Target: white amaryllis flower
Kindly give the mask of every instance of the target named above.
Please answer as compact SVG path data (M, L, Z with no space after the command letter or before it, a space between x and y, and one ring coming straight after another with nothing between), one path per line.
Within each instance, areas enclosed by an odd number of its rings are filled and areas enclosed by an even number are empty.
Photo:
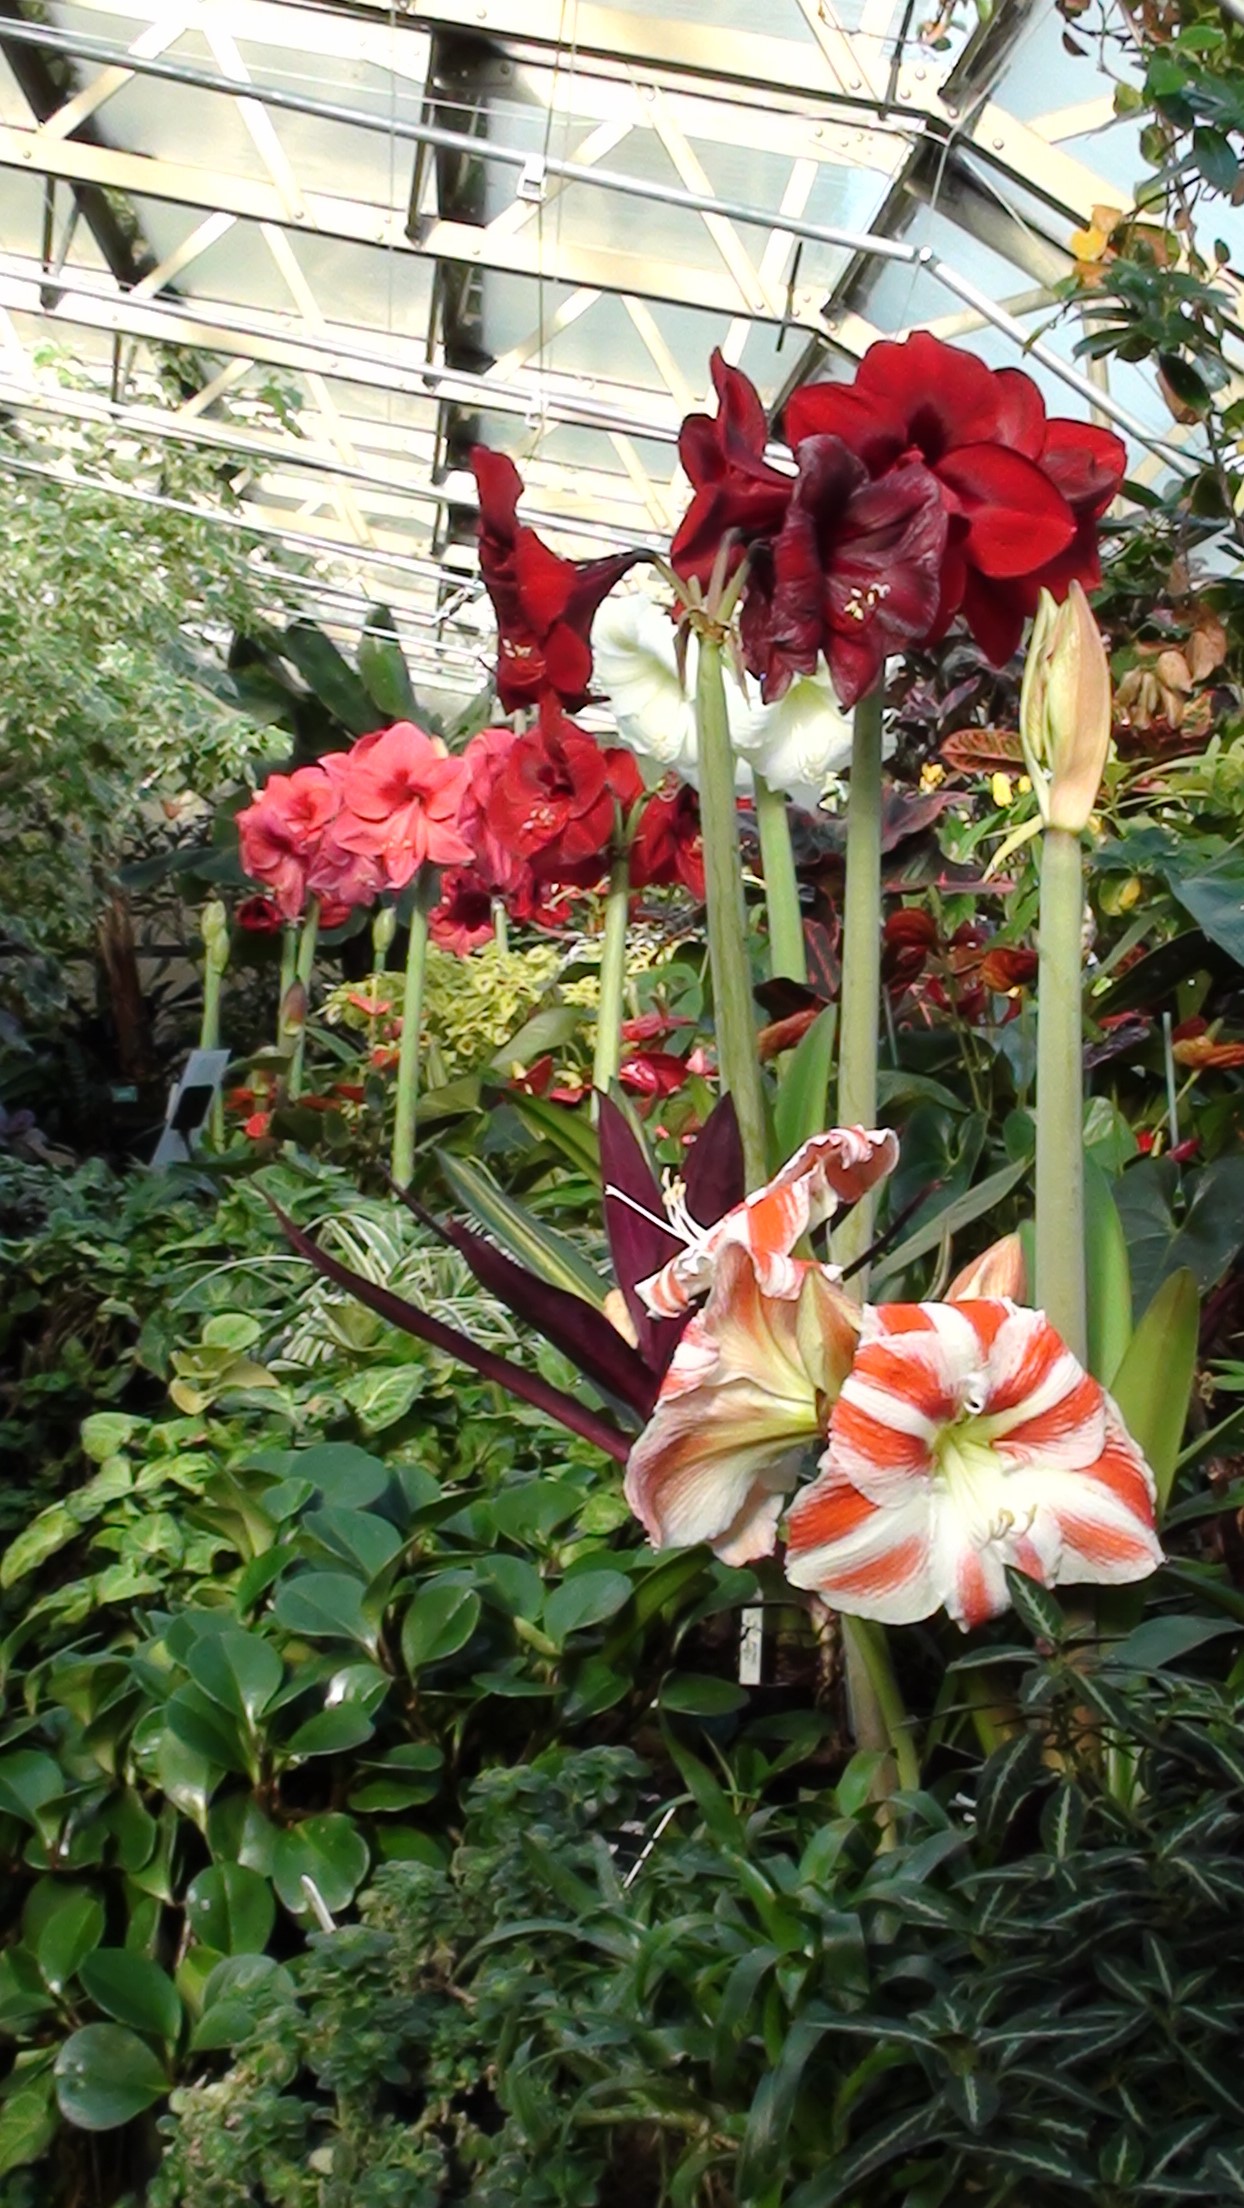
M773 789L779 790L805 811L817 811L831 778L850 765L852 742L851 724L840 710L827 673L823 668L814 675L796 678L782 698L767 706L757 697L746 723L734 734L737 749Z
M652 599L637 591L612 594L602 605L592 626L593 682L612 708L620 742L694 785L697 781L697 734L694 704L698 649L694 634L688 639L685 689L679 677L673 621ZM727 668L725 692L740 793L750 793L753 769L804 809L815 810L831 777L850 762L850 726L838 707L826 673L796 680L782 699L766 707L750 677L742 688Z
M1153 1477L1109 1396L1084 1370L1042 1314L999 1298L961 1303L881 1306L864 1312L860 1348L833 1408L820 1475L795 1501L788 1520L787 1576L840 1611L899 1625L926 1618L943 1606L966 1630L1008 1607L1008 1565L1044 1584L1129 1582L1145 1577L1163 1561L1155 1530Z

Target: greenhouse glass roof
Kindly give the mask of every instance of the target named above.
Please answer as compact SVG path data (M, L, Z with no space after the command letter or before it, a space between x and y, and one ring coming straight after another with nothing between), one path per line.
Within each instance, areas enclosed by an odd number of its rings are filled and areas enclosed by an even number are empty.
M234 489L296 603L348 638L373 600L391 604L421 681L469 694L486 671L492 617L477 580L470 446L480 440L513 452L528 485L524 513L565 553L668 538L685 498L675 447L681 416L705 396L712 347L745 368L775 413L794 382L845 373L874 338L925 326L969 344L994 366L1023 359L1057 412L1108 419L1128 437L1133 473L1152 482L1188 465L1190 431L1172 422L1149 367L1086 371L1073 352L1082 326L1052 290L1073 268L1070 238L1102 203L1126 211L1141 164L1135 120L1115 117L1113 78L1049 0L1001 0L986 22L956 6L935 22L908 0L770 0L761 14L732 0L664 0L613 8L582 0L409 0L393 5L262 0L0 0L0 402L14 419L105 423L116 455L140 432L235 455ZM39 465L7 449L0 466ZM141 478L126 495L161 495Z

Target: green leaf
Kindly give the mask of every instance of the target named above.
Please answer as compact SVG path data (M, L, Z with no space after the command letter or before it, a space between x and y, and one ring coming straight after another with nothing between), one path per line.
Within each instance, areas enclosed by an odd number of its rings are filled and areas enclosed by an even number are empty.
M79 1971L84 1960L99 1943L105 1928L105 1913L101 1903L86 1887L45 1887L47 1905L36 1930L28 1904L26 1922L41 1973L50 1990L60 1994Z
M64 1777L58 1763L51 1757L37 1750L18 1749L0 1757L0 1809L38 1827L41 1812L48 1803L59 1798L64 1790Z
M579 1572L563 1581L549 1596L545 1605L544 1624L548 1635L560 1648L571 1634L583 1631L614 1616L629 1599L632 1591L629 1577L613 1569L593 1569Z
M1069 1782L1060 1782L1044 1806L1041 1821L1041 1836L1043 1845L1050 1854L1064 1862L1074 1855L1079 1843L1086 1819L1087 1807L1085 1796L1079 1787Z
M795 2019L785 2034L777 2063L762 2078L749 2115L735 2173L735 2189L740 2200L752 2202L762 2195L785 2163L796 2100L802 2086L807 2065L828 2030L835 2028L837 2020L812 2010Z
M293 1914L316 1914L303 1880L309 1880L329 1913L347 1908L368 1870L370 1859L368 1847L349 1817L338 1812L314 1815L280 1836L275 1846L273 1877L280 1899Z
M165 1719L168 1730L181 1744L210 1765L245 1776L250 1776L248 1757L235 1720L216 1702L192 1683L177 1690L165 1705Z
M197 1685L217 1704L252 1728L280 1686L285 1672L281 1658L271 1644L256 1634L233 1628L218 1634L204 1634L186 1651L186 1668Z
M576 1514L582 1501L582 1492L568 1483L544 1478L514 1481L492 1498L491 1509L497 1532L523 1545L545 1539L557 1526Z
M436 1151L438 1166L456 1200L474 1215L512 1257L545 1280L589 1302L597 1310L603 1309L607 1285L572 1243L544 1225L506 1195L483 1169L443 1151Z
M1014 1736L988 1758L982 1770L977 1790L976 1812L978 1826L983 1836L997 1838L1002 1836L1021 1803L1045 1777L1040 1737L1034 1732L1024 1731Z
M362 1509L377 1500L389 1484L390 1470L381 1460L356 1445L347 1443L323 1443L293 1454L289 1468L292 1477L313 1482L325 1505Z
M1239 176L1239 164L1226 134L1219 130L1198 126L1192 132L1192 153L1195 164L1205 182L1220 193L1232 194Z
M351 1375L341 1385L340 1393L355 1413L364 1432L370 1435L381 1433L404 1418L426 1385L426 1376L418 1365L406 1364L391 1367L369 1368Z
M1086 1153L1083 1160L1085 1211L1088 1362L1090 1373L1109 1389L1130 1342L1132 1330L1132 1294L1127 1242L1109 1178L1093 1156Z
M118 2024L97 2022L73 2032L59 2051L55 2065L56 2091L62 2113L69 2122L88 2132L109 2131L126 2123L166 2095L170 2084L158 2056L134 2032Z
M81 1530L80 1521L64 1503L54 1503L42 1511L8 1543L0 1563L0 1587L9 1588L28 1575L77 1536Z
M419 722L419 709L404 656L397 638L396 625L391 610L381 603L367 607L364 619L364 629L357 648L356 657L359 675L371 700L387 725L400 720Z
M214 1864L197 1875L186 1892L186 1913L195 1939L223 1955L263 1952L275 1921L275 1907L268 1881L255 1871L235 1863Z
M309 1570L283 1581L273 1603L273 1616L290 1632L309 1639L350 1640L373 1652L378 1635L362 1610L362 1592L358 1579L345 1573Z
M1012 1604L1017 1614L1035 1638L1059 1645L1067 1630L1066 1620L1057 1596L1024 1574L1008 1567L1006 1576Z
M298 618L283 632L278 649L291 661L316 697L353 737L374 731L378 725L376 706L352 668L323 631L309 620Z
M1210 940L1225 949L1237 965L1244 965L1244 864L1237 853L1232 853L1217 865L1199 874L1183 875L1173 868L1168 875L1170 886L1175 896Z
M1150 1617L1108 1649L1108 1665L1155 1673L1211 1640L1227 1635L1239 1636L1240 1628L1236 1623L1179 1614L1168 1614Z
M128 1414L117 1412L99 1412L89 1416L81 1423L80 1436L83 1452L93 1461L100 1464L124 1450L137 1429L138 1421Z
M303 1528L333 1554L357 1570L365 1583L370 1582L399 1554L403 1544L401 1535L390 1522L373 1513L335 1508L328 1508L305 1514Z
M676 1714L703 1717L713 1717L728 1714L745 1706L749 1700L747 1691L729 1679L689 1672L676 1672L668 1675L662 1683L659 1698L662 1709Z
M80 1964L79 1979L90 1999L116 2021L156 2037L169 2044L175 2043L180 2031L182 2012L180 2000L171 1978L156 1963L129 1950L98 1948Z
M371 1739L374 1733L374 1721L359 1703L343 1703L323 1709L299 1726L288 1742L288 1752L292 1757L305 1758L321 1755L347 1753Z
M910 1265L939 1247L945 1235L950 1238L998 1205L1031 1170L1031 1160L1026 1157L988 1177L982 1182L938 1209L916 1232L885 1257L884 1266L886 1279L899 1275Z
M457 1581L431 1581L417 1592L404 1617L401 1632L401 1649L404 1663L412 1675L461 1651L476 1630L482 1608L479 1593Z
M517 1096L508 1100L517 1117L537 1141L547 1141L599 1187L601 1177L599 1152L594 1133L589 1125L575 1113L533 1097Z
M49 2058L40 2057L43 2067L36 2073L16 2070L0 2103L0 2177L39 2160L51 2144L58 2125L54 2077Z
M1162 1284L1138 1325L1111 1389L1124 1423L1152 1469L1157 1487L1159 1519L1165 1508L1174 1479L1194 1382L1199 1324L1199 1298L1193 1273L1182 1269Z
M827 1004L800 1040L782 1069L774 1113L774 1126L777 1150L782 1161L792 1156L804 1141L826 1128L828 1113L828 1098L837 1021L837 1006Z

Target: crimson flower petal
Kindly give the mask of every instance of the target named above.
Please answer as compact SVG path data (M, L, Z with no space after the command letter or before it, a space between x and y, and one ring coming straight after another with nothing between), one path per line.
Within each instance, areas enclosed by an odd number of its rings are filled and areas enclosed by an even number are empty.
M1033 462L993 444L976 444L955 450L942 459L937 468L938 481L953 494L956 506L969 522L965 550L969 564L991 579L1027 575L1065 550L1075 535L1075 518L1065 498Z

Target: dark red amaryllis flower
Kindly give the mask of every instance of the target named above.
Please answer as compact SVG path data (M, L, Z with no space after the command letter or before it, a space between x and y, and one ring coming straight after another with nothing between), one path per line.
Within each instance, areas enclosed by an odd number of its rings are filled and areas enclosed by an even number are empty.
M619 1084L641 1095L662 1099L675 1093L686 1083L689 1069L685 1059L674 1053L652 1050L634 1054L622 1063L618 1075Z
M603 749L568 718L550 692L542 698L538 726L517 738L487 802L490 832L530 867L536 881L591 887L606 869L618 804L627 809L641 795L642 783L632 755L621 748Z
M980 359L922 331L902 341L877 343L866 354L852 383L807 385L793 394L785 413L784 430L797 455L803 441L826 435L840 438L878 480L915 459L935 476L949 523L941 569L939 605L927 639L933 642L961 612L979 645L996 664L1010 658L1042 586L1062 598L1073 579L1091 590L1100 580L1095 525L1120 486L1127 459L1120 438L1096 425L1049 417L1033 380L1018 369L990 370Z
M841 706L848 708L877 683L887 656L928 633L938 611L940 574L949 523L935 479L920 461L901 461L876 478L839 437L818 435L804 439L797 451L799 470L780 531L769 544L756 546L741 619L744 653L767 702L782 697L796 674L812 674L823 651Z
M237 925L246 933L260 935L280 932L285 923L282 913L274 898L263 894L256 894L242 899L236 908L234 917Z
M772 535L781 526L793 486L792 478L764 459L768 434L764 408L747 375L726 363L719 349L713 351L710 367L718 401L717 415L693 414L685 418L679 434L679 457L694 494L673 541L670 561L679 577L707 584L726 530L738 531L739 541L730 565L736 567L745 547L756 538Z
M479 534L480 570L498 621L497 692L505 712L536 704L545 690L553 690L570 712L579 709L589 697L592 667L589 633L597 608L627 570L648 555L640 549L580 564L555 555L533 529L517 521L517 504L524 486L513 460L482 445L473 448L470 458L480 497Z
M447 871L442 877L440 900L429 916L429 931L432 941L439 947L463 956L494 938L493 894L475 871L466 867Z
M672 886L679 882L701 901L705 895L703 848L698 797L693 789L672 779L660 785L646 802L632 847L630 861L631 883L636 889Z

